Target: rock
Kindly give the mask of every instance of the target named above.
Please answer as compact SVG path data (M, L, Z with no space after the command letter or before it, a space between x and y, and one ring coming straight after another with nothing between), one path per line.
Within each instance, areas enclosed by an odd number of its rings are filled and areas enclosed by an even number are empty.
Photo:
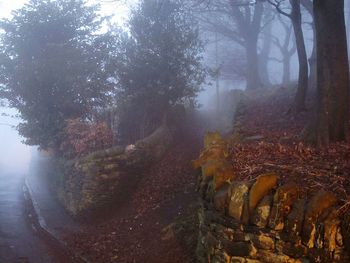
M303 229L302 238L303 243L307 245L309 248L313 248L315 245L316 229L316 225L318 217L327 209L331 207L337 203L337 199L333 193L328 192L321 190L312 197L307 206L305 214L304 225Z
M224 143L224 139L223 141L222 137L219 132L208 132L205 134L204 141L204 146L205 148L209 148L213 145L222 144Z
M339 226L337 229L336 238L336 242L338 246L342 247L344 245L343 238L341 231L341 227Z
M134 144L130 144L125 147L125 151L126 153L132 151L136 149L136 146Z
M202 167L208 162L211 161L224 160L228 157L227 150L227 146L226 142L220 142L222 143L214 144L210 145L210 147L205 148L201 153L198 159L194 160L192 163L194 168L196 169Z
M215 235L211 234L213 233L207 232L205 237L206 243L207 248L212 248L214 249L218 247L219 246L219 242L216 237L213 236Z
M229 200L230 195L231 197L231 186L230 184L226 182L223 186L221 186L219 190L215 193L213 199L214 207L219 211L223 213L225 213Z
M277 189L273 199L273 206L271 211L271 215L269 221L269 226L271 229L278 230L282 230L284 226L285 217L291 212L291 207L294 201L298 198L300 191L298 187L294 184L290 183L291 184L286 184L282 186Z
M230 163L226 161L225 165L217 169L214 174L214 189L216 190L225 184L225 183L230 182L235 178L234 172L232 167Z
M253 259L249 259L241 257L232 257L231 259L231 263L261 263L261 261Z
M242 220L241 219L245 198L246 200L248 195L249 189L249 184L245 182L236 182L232 185L231 192L231 196L229 201L228 214L233 218L238 221Z
M227 154L227 147L225 142L220 144L211 144L202 152L200 156L197 160L193 161L193 165L196 169L201 167L203 176L207 177L214 176L214 185L215 190L221 187L226 181L230 181L234 179L234 172L232 166L230 162L226 160Z
M204 194L204 198L207 202L211 202L213 199L215 193L214 184L213 180L209 181L209 182L207 186L206 192Z
M274 239L269 236L265 234L252 234L251 236L250 234L250 239L253 243L255 247L259 249L272 250L275 248L275 243Z
M341 234L343 238L342 239L344 240L342 240L348 252L349 250L350 252L350 210L348 210L345 214L342 221L341 226Z
M245 225L248 225L249 223L250 214L249 211L249 204L248 195L246 195L244 200L243 209L241 219L241 223Z
M334 262L330 256L332 256L324 249L319 249L315 247L308 249L308 258L312 263L325 262L325 263L332 262L332 263ZM341 260L340 262L342 262Z
M138 143L134 150L125 152L123 147L115 147L105 150L96 152L84 157L68 162L64 162L62 166L63 170L61 174L62 178L58 179L56 187L61 204L74 216L83 216L88 212L96 211L108 205L115 205L114 201L123 199L125 195L125 191L136 185L142 175L139 171L147 168L151 165L153 161L157 160L164 154L166 149L170 146L172 139L169 129L162 126L151 135Z
M278 178L277 174L273 173L267 173L269 174L264 174L259 176L256 181L253 185L249 193L249 213L252 214L257 205L261 200L261 199L269 193L272 189L276 187Z
M268 220L270 213L272 200L272 196L271 195L267 195L260 201L252 215L250 219L251 223L259 227L260 228L265 228L268 222Z
M203 243L199 241L197 244L196 250L196 254L197 262L200 263L207 263L208 256L207 253L206 249L203 244Z
M287 217L285 227L285 231L289 234L290 238L291 241L295 241L297 239L301 236L302 226L304 218L304 213L305 209L306 201L305 199L298 199L292 206L292 208L291 212Z
M324 222L323 221L324 227L324 243L325 241L324 247L328 249L329 253L335 251L337 243L336 241L338 232L339 226L341 222L338 216L338 212L336 208L333 208L331 212L329 214Z
M230 256L247 257L255 257L257 252L256 248L249 242L236 242L224 241L223 239L222 245L224 249Z
M204 198L205 198L205 195L208 189L209 184L212 182L212 177L202 177L202 179L200 181L199 187L198 191L201 197Z
M271 263L297 263L298 261L292 259L286 255L278 254L276 254L272 252L263 250L259 250L257 254L258 259L262 261L262 262ZM300 260L299 262L301 262Z
M229 228L219 224L211 223L210 226L210 230L214 233L218 240L222 240L224 239L228 241L234 241L232 242L243 241L248 241L250 240L246 238L246 234L242 231L239 229L235 229Z
M342 248L337 247L335 251L333 253L333 258L334 262L342 262L346 263L350 262L350 259L348 251Z
M231 257L224 251L218 250L220 251L215 251L215 254L212 259L211 262L216 263L230 263L231 259Z
M307 248L301 244L297 244L288 242L284 242L282 246L282 252L287 255L293 258L301 258L307 254Z
M214 176L215 172L222 167L226 165L227 161L223 159L218 159L220 160L209 160L204 163L201 167L202 167L202 172L203 176L207 177Z

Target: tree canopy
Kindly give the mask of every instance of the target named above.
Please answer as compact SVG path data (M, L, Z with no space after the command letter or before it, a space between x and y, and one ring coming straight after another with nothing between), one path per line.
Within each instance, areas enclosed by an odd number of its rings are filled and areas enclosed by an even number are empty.
M127 105L129 114L125 121L137 125L143 122L152 120L159 123L164 113L168 111L169 107L187 102L193 102L204 79L204 70L201 64L202 44L199 38L197 26L190 11L186 10L182 1L174 1L144 0L132 14L129 24L130 35L124 38L122 42L120 53L116 62L117 74L119 83L118 98L119 105ZM124 122L124 127L128 125Z
M13 13L13 18L0 21L0 26L3 30L1 44L1 80L3 84L0 88L1 96L9 101L10 105L18 109L23 120L19 127L19 133L25 137L28 144L40 146L44 148L57 146L60 140L61 134L65 125L65 120L70 118L87 117L93 108L104 104L111 86L108 80L107 61L106 56L109 48L108 41L102 41L103 36L98 34L104 20L97 13L99 7L95 5L88 5L82 0L62 0L58 1L48 0L31 0L28 4Z

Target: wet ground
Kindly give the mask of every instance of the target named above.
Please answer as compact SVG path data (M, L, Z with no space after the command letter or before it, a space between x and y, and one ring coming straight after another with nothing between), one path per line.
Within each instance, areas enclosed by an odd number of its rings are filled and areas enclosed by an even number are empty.
M25 201L22 189L23 185L24 175L8 172L0 173L0 262L22 262L45 263L58 262L46 242L42 240L40 236L32 227L30 222L27 217Z
M0 114L0 210L0 263L15 263L19 262L32 263L45 263L60 262L57 256L57 251L51 247L45 239L36 231L28 217L30 212L23 194L23 185L25 176L29 176L29 166L33 149L25 146L21 142L22 138L18 136L17 131L10 125L17 125L16 120L7 115L15 114L14 112L0 107L0 112L5 114Z

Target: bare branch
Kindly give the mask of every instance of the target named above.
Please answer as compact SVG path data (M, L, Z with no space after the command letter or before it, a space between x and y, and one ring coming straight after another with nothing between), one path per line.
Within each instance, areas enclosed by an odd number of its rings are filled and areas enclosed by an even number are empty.
M281 9L280 4L281 6L281 1L273 0L267 0L267 2L274 6L279 13L287 17L291 18L291 14L286 12Z

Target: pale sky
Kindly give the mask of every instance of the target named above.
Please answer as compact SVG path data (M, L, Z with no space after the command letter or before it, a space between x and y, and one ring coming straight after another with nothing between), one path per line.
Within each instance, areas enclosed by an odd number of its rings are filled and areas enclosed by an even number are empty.
M136 4L138 0L100 0L102 1L96 0L88 0L88 2L94 3L99 2L101 5L101 13L108 16L111 15L115 15L114 22L121 26L123 25L128 17L130 12L130 8ZM11 11L18 8L22 7L24 3L28 2L28 0L0 0L0 17L11 17Z

